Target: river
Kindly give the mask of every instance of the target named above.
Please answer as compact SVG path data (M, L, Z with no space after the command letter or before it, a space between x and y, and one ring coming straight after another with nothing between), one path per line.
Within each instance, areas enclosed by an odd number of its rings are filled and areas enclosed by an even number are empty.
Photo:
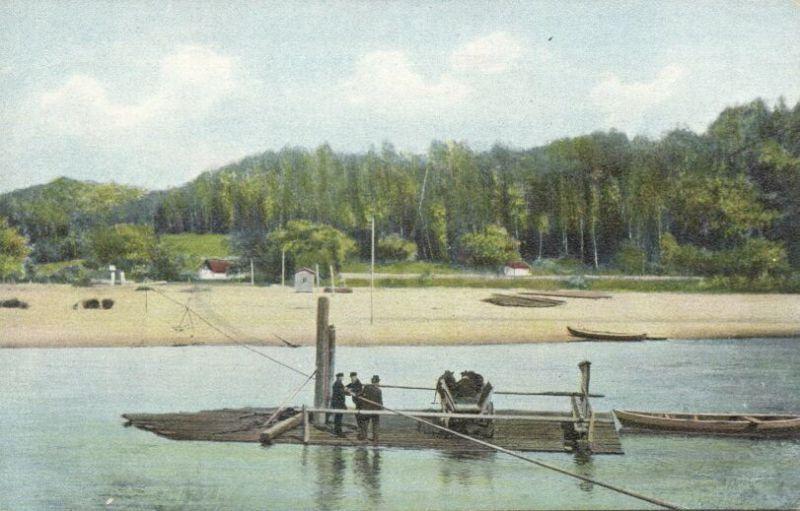
M59 349L0 349L0 510L101 509L171 510L176 509L418 509L643 508L640 501L498 454L464 455L397 449L343 448L171 441L134 428L123 428L120 413L188 411L228 407L277 405L303 378L237 346L211 347ZM378 373L386 384L432 385L443 369L473 369L485 375L497 389L573 390L579 385L578 362L586 358L592 362L591 390L608 396L592 403L598 411L620 408L673 411L800 412L800 342L795 338L631 343L561 343L526 345L338 348L337 371L357 370L364 379ZM800 440L762 440L621 434L625 455L581 459L569 454L531 453L532 457L683 506L711 508L751 507L794 508L800 505ZM495 407L568 410L568 399L495 396ZM411 408L429 406L433 393L387 389L383 397L387 405ZM313 367L313 349L258 348L303 370ZM296 401L311 403L312 384Z

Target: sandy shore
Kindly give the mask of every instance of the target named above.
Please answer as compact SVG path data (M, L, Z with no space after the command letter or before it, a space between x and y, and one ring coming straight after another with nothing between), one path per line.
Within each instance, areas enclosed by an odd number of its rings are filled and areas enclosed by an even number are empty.
M518 343L568 341L566 326L626 332L642 332L677 339L749 337L800 337L800 295L762 294L613 293L610 300L567 299L567 304L550 308L499 307L480 301L494 290L457 288L377 289L374 295L374 325L370 325L370 290L358 287L353 294L335 295L331 300L331 322L336 326L339 345L407 344L416 345ZM64 347L223 344L233 342L195 317L182 319L184 308L153 292L135 291L135 286L79 288L63 285L0 285L0 299L16 297L29 303L28 310L0 309L0 347ZM277 336L298 344L314 344L316 295L300 294L277 287L252 287L245 285L208 285L195 288L184 284L157 285L158 290L187 305L234 337L254 343L282 345ZM112 310L72 309L75 302L92 297L116 300Z

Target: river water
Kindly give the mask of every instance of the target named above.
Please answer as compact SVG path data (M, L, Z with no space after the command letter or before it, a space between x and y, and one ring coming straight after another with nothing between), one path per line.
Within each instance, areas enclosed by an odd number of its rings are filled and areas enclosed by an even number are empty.
M499 454L463 455L396 449L342 448L171 441L137 429L122 427L121 413L184 411L229 407L277 405L303 378L237 346L219 347L0 350L0 509L159 509L422 509L643 508L648 504ZM577 390L579 360L592 360L591 390L608 396L593 403L596 410L619 408L674 411L800 412L800 342L795 339L751 339L745 340L626 343L588 343L446 347L410 347L338 348L337 370L380 375L384 383L430 385L444 369L480 371L499 389ZM558 453L530 453L534 458L687 507L721 508L740 507L797 508L800 504L800 440L761 440L622 434L623 456L594 456L589 461ZM569 409L567 399L495 396L496 408ZM387 405L408 408L429 406L433 393L386 389L383 396ZM313 349L260 348L271 355L306 370L313 366ZM312 402L311 384L296 402Z

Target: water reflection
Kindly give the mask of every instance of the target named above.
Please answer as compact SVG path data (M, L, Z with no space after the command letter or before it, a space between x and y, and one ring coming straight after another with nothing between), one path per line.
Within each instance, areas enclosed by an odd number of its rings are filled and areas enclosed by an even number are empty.
M595 465L593 462L591 453L579 450L575 452L573 460L576 466L575 472L580 475L591 478L593 478L595 474ZM578 487L585 492L591 492L594 487L594 483L579 480Z
M365 491L370 502L376 505L381 502L381 487L380 483L381 453L380 449L370 449L363 447L358 447L353 455L354 469L356 481Z
M352 475L355 485L363 489L367 500L372 506L377 508L382 501L380 476L381 466L381 450L361 447L354 449L337 446L330 447L308 447L303 450L302 463L306 466L313 463L316 473L316 487L315 494L316 508L322 510L342 509L345 503L343 499L348 493L345 488L348 476L348 461L352 462Z
M473 485L480 481L487 484L491 484L493 477L492 463L496 457L496 453L492 451L445 451L438 454L441 461L440 468L440 480L444 485L457 484L466 486Z

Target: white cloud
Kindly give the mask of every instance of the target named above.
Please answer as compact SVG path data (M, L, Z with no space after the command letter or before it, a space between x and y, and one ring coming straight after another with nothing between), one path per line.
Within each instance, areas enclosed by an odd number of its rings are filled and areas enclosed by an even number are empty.
M389 110L397 112L453 106L464 100L470 94L470 87L446 74L442 75L437 81L427 80L414 69L406 53L401 51L374 51L363 56L357 61L354 74L340 85L348 102L357 105L364 105L383 110Z
M92 76L77 74L69 77L63 85L40 95L33 116L47 129L78 137L101 138L120 135L131 129L144 127L151 124L165 125L203 116L215 105L235 92L241 82L232 59L200 46L181 46L174 52L164 57L160 62L158 79L153 88L153 93L134 102L128 103L113 101L109 88Z
M524 46L518 39L504 32L497 32L474 40L457 49L452 53L450 61L453 69L461 71L474 71L486 74L493 74L505 72L512 68L520 59L524 52Z
M617 75L609 74L591 90L589 95L594 104L601 109L606 116L605 122L608 127L614 127L624 130L637 128L643 117L648 111L661 104L674 96L686 75L686 69L673 63L661 69L651 81L623 82Z

